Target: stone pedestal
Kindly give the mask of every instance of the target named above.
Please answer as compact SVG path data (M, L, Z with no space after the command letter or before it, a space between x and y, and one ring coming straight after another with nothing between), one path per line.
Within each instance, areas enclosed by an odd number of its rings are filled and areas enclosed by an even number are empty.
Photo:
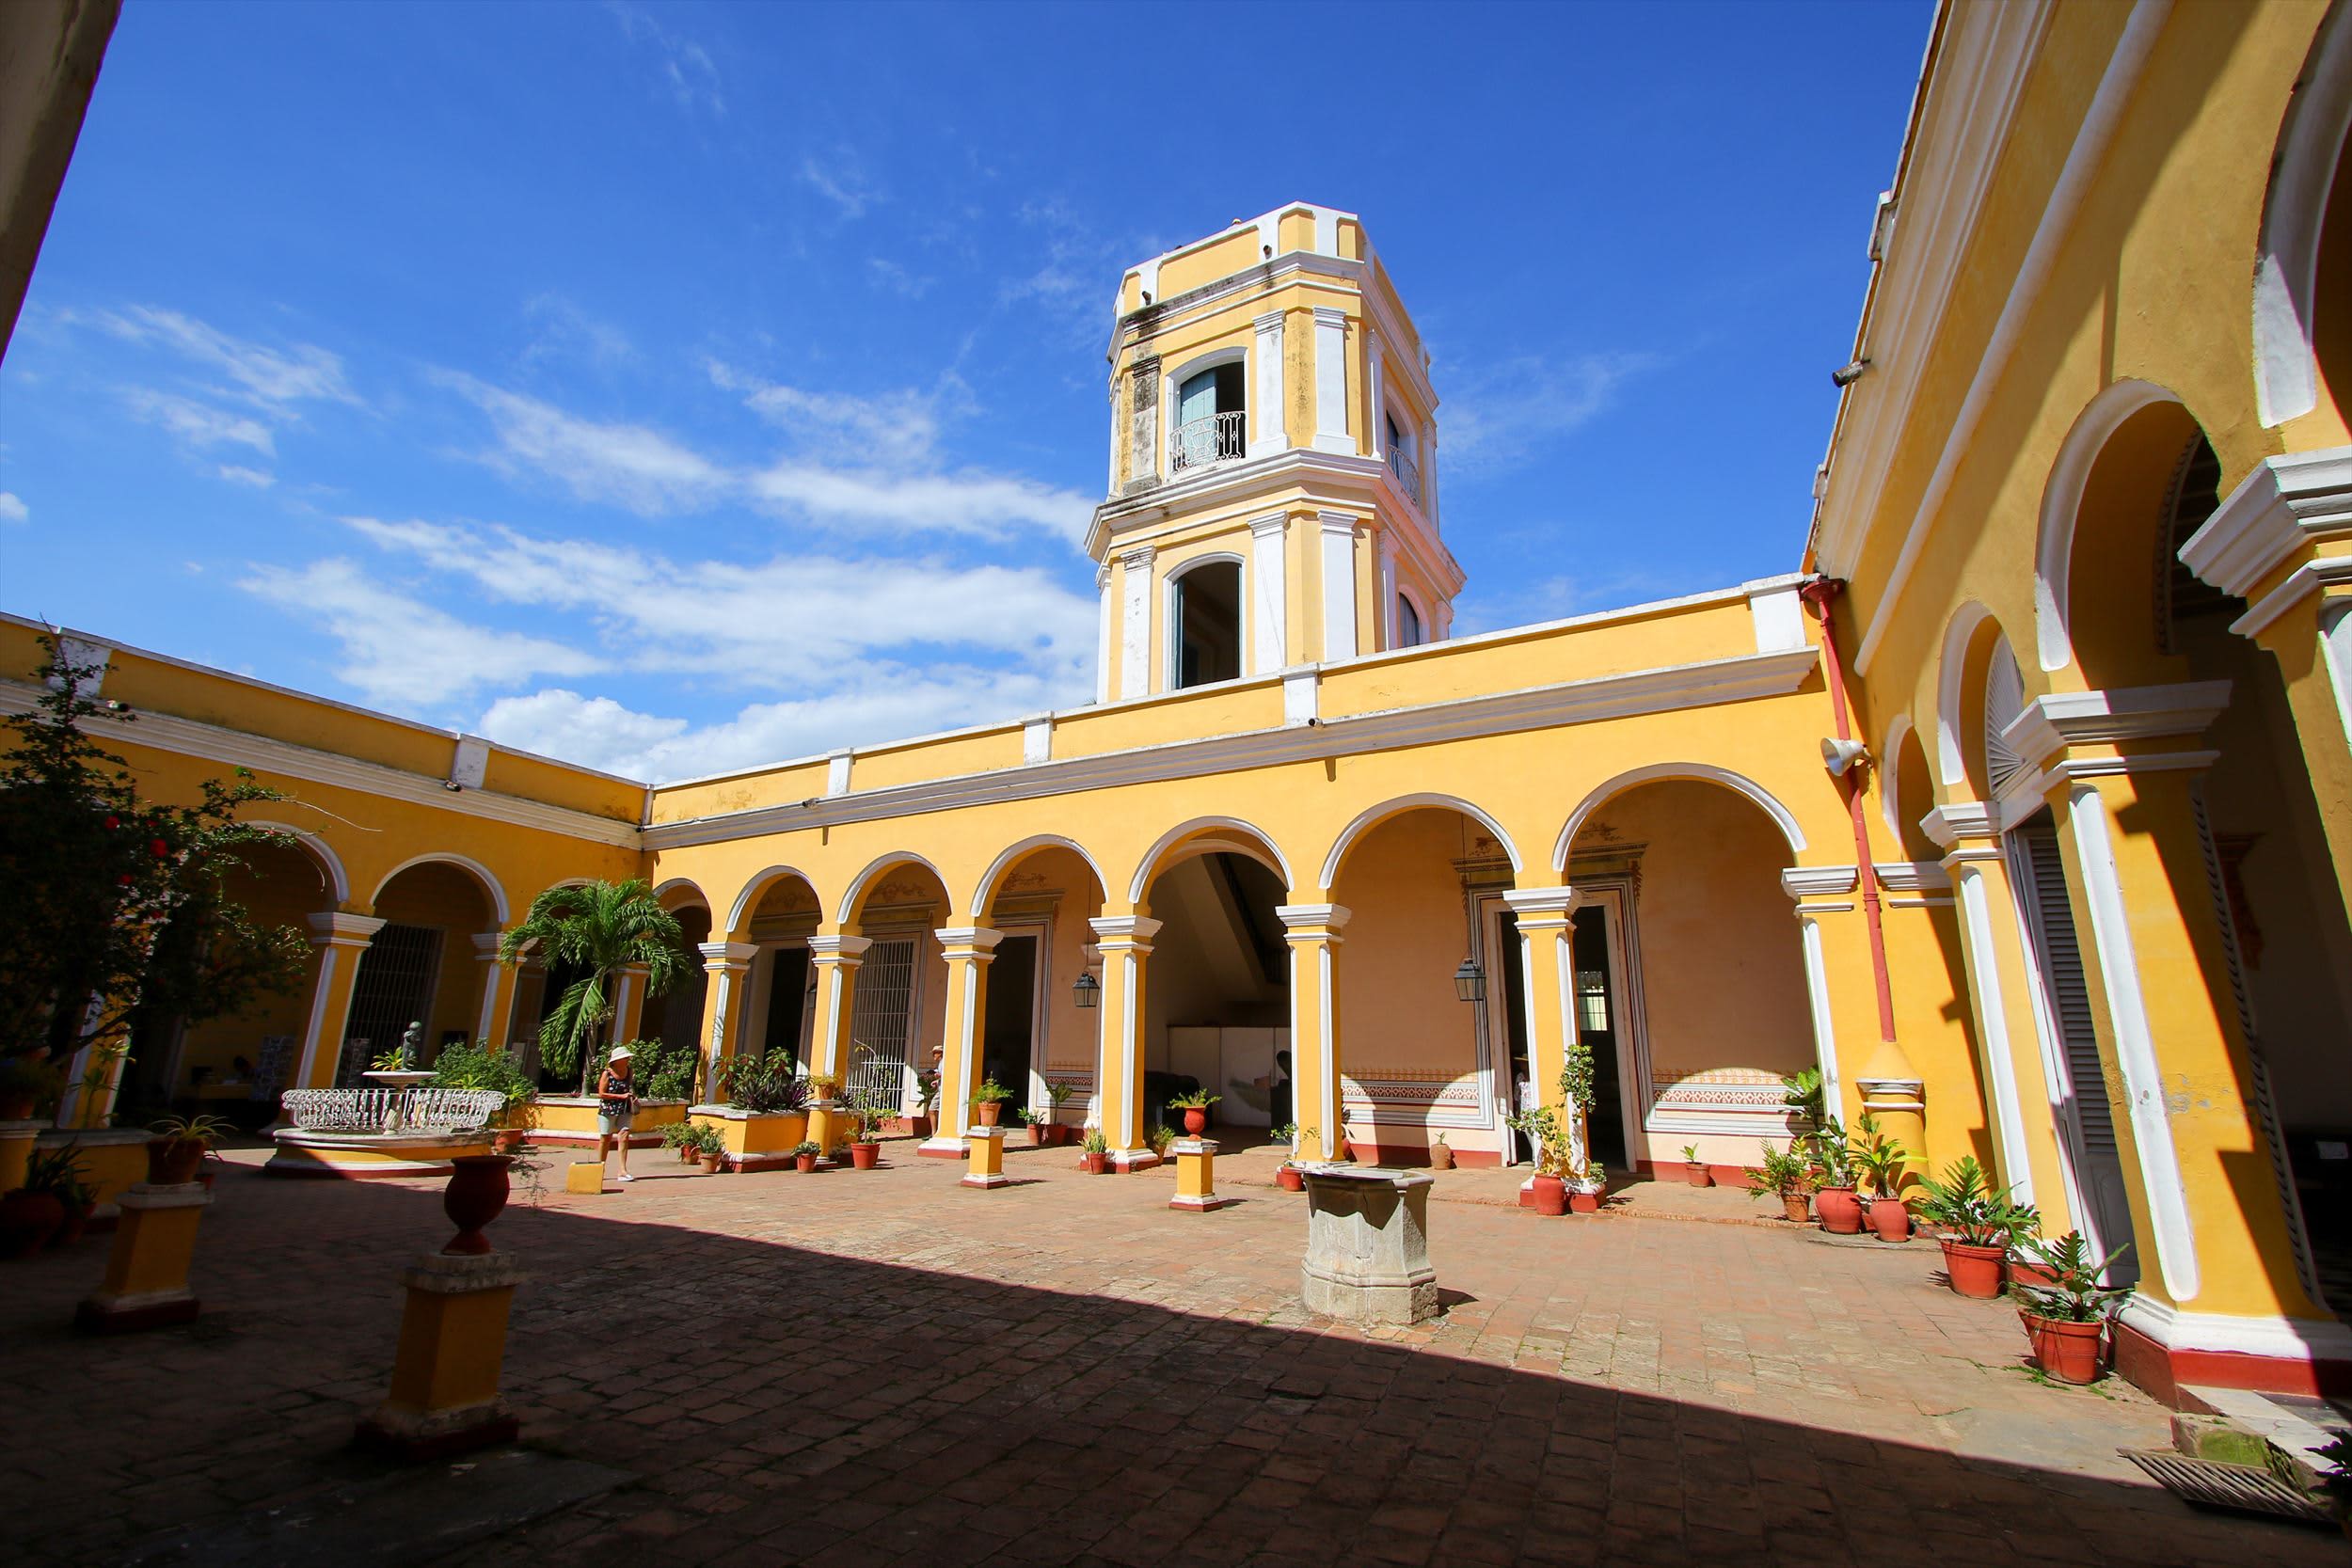
M1310 1224L1307 1254L1302 1269L1302 1297L1309 1310L1354 1322L1408 1324L1434 1316L1438 1309L1438 1291L1426 1247L1427 1198L1435 1179L1423 1173L1320 1162L1300 1166L1309 1200Z
M407 1294L389 1391L386 1401L357 1425L359 1444L411 1459L432 1459L516 1438L519 1425L499 1393L503 1351L514 1290L523 1277L511 1254L493 1252L469 1255L425 1254L403 1275Z
M602 1160L574 1161L567 1165L565 1173L565 1192L572 1194L599 1195L605 1188L604 1166Z
M1005 1130L1000 1127L974 1127L966 1135L968 1153L967 1173L960 1180L962 1186L987 1189L1002 1186L1010 1182L1002 1168Z
M1223 1207L1235 1200L1220 1199L1214 1191L1214 1161L1218 1146L1215 1141L1203 1138L1178 1139L1170 1146L1177 1165L1177 1192L1168 1204L1171 1209L1204 1212Z
M818 1101L813 1104L808 1114L807 1139L818 1144L825 1159L832 1160L838 1148L847 1143L854 1127L854 1119L847 1106L837 1101Z
M49 1124L35 1119L0 1121L0 1194L22 1187L27 1172L30 1157L39 1135Z
M200 1307L186 1282L202 1210L212 1202L212 1193L200 1182L167 1185L134 1184L119 1197L119 1220L101 1288L76 1308L76 1326L87 1332L121 1332L188 1322L197 1316Z

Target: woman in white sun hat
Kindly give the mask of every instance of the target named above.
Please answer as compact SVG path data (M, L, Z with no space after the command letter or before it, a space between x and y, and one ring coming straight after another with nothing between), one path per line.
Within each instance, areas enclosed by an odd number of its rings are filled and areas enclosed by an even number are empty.
M600 1165L617 1141L620 1158L619 1181L628 1182L635 1180L628 1169L628 1130L637 1101L633 1085L633 1055L626 1044L613 1049L599 1077L597 1091Z

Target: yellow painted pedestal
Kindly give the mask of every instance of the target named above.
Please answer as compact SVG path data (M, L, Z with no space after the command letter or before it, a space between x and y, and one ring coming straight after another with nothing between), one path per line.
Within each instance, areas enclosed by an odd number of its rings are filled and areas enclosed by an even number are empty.
M37 1137L49 1125L40 1120L0 1121L0 1193L15 1190L23 1185Z
M1198 1212L1205 1212L1224 1207L1234 1201L1219 1198L1214 1191L1214 1161L1218 1146L1212 1139L1179 1139L1170 1146L1177 1164L1177 1192L1168 1204L1171 1209Z
M846 1107L835 1101L819 1101L813 1104L808 1114L807 1139L818 1144L826 1162L834 1161L839 1148L846 1145L854 1127L854 1118Z
M523 1277L511 1254L493 1253L461 1256L437 1253L421 1255L404 1275L407 1294L389 1391L386 1401L358 1425L359 1442L409 1459L431 1459L516 1438L519 1425L499 1393L503 1352L514 1290Z
M188 1286L188 1275L202 1208L212 1203L212 1194L200 1183L156 1185L138 1183L124 1191L118 1200L121 1213L101 1289L78 1306L75 1325L88 1332L122 1332L186 1322L198 1316L199 1306Z
M572 1194L596 1195L604 1192L605 1185L603 1162L597 1160L573 1161L565 1169L565 1192Z
M1010 1179L1002 1170L1004 1128L974 1127L966 1135L968 1154L967 1172L960 1183L967 1187L988 1189L1009 1184Z

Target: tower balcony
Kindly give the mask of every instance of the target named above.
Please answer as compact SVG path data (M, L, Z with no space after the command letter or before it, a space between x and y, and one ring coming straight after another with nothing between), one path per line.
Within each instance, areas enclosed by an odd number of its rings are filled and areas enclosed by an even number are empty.
M1386 453L1386 461L1397 483L1417 507L1425 505L1419 468L1413 459L1398 447L1391 445Z
M1238 410L1198 417L1175 425L1171 432L1169 469L1172 473L1244 458L1247 450L1246 411Z

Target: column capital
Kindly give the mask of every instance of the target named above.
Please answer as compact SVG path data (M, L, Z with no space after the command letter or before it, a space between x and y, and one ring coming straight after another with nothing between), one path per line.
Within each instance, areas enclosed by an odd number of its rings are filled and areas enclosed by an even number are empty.
M1515 913L1521 930L1568 926L1575 911L1591 902L1587 895L1576 887L1564 885L1550 888L1511 889L1502 893L1502 902Z
M1934 807L1920 819L1920 826L1931 840L1948 850L1964 844L1993 844L2008 825L2000 807L1976 800L1950 800Z
M505 933L501 930L494 930L471 935L470 940L481 961L496 962Z
M1164 923L1147 916L1130 915L1091 919L1089 923L1097 939L1097 945L1106 953L1130 951L1147 955L1152 949L1151 941Z
M1362 519L1351 514L1328 511L1317 511L1314 515L1321 531L1327 535L1354 538L1362 527Z
M1253 326L1257 332L1279 332L1282 328L1287 313L1281 309L1262 313L1253 318Z
M2122 747L2152 739L2182 738L2201 736L2229 704L2232 687L2227 679L2169 685L2051 693L2033 699L2001 728L2000 739L2027 768L2042 768L2076 747Z
M812 935L806 940L812 961L821 966L857 967L872 945L872 939L853 934Z
M1857 866L1844 865L1788 867L1780 874L1783 889L1796 903L1798 916L1805 919L1821 913L1850 911L1858 906L1849 895L1860 886Z
M971 960L984 963L993 960L993 949L1005 939L1003 931L977 926L936 928L933 934L943 946L945 956L949 961Z
M704 966L707 973L740 972L758 952L757 944L747 942L718 942L697 944L705 962Z
M310 940L314 946L335 945L365 948L389 921L383 918L328 911L310 914L307 918L312 933Z
M1285 937L1292 942L1338 941L1338 934L1352 918L1352 909L1336 903L1279 904L1274 911L1285 926Z
M641 979L648 978L650 974L650 966L644 963L629 963L617 966L615 974ZM753 944L723 944L732 947L739 946L749 949L749 953L756 953L756 947Z
M1150 568L1156 558L1157 546L1146 544L1121 548L1117 553L1117 559L1122 566L1130 570L1141 570Z
M1248 525L1253 534L1260 538L1278 538L1286 531L1289 520L1288 514L1279 512L1251 519Z

